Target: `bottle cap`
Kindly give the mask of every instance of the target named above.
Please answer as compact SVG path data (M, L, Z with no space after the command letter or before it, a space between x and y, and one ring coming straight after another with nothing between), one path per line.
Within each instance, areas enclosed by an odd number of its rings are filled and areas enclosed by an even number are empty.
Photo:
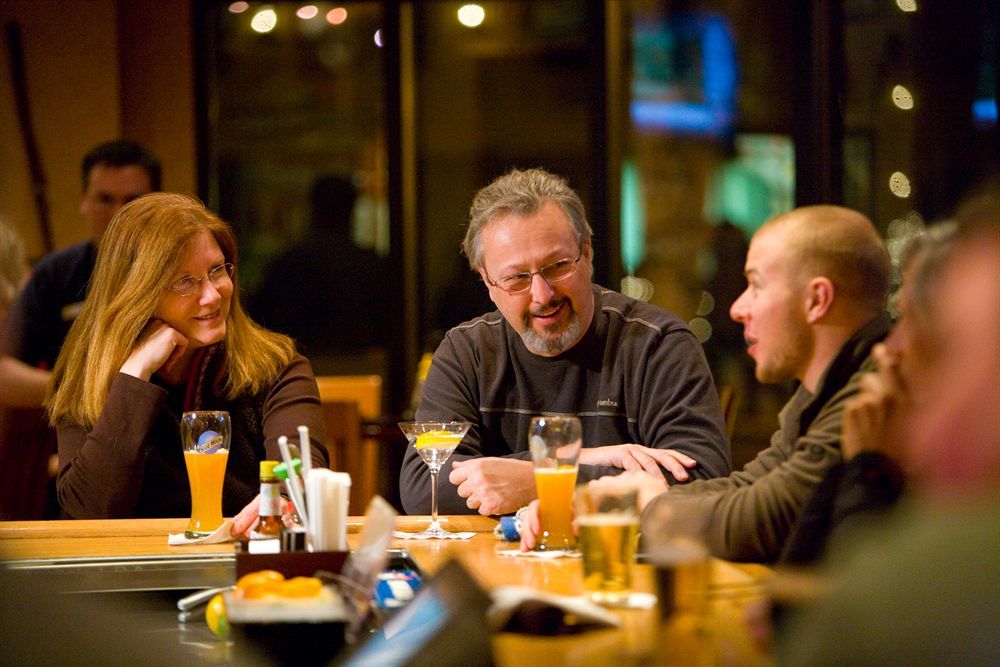
M274 467L274 474L282 480L288 480L288 470L286 464L283 462ZM301 470L301 460L296 457L293 461L294 470L297 475Z
M274 469L278 464L278 461L264 460L260 462L259 472L261 478L271 478L276 476Z

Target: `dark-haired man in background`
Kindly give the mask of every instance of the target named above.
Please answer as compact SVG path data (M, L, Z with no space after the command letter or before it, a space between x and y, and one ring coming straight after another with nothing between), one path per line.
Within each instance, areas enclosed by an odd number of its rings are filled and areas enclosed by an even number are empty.
M91 225L91 239L49 254L40 260L25 287L8 313L4 334L0 340L0 404L22 407L41 407L49 376L65 337L83 302L96 259L97 244L114 214L125 204L140 196L161 189L161 168L159 160L145 148L131 141L115 140L95 146L84 157L82 163L82 190L79 212Z

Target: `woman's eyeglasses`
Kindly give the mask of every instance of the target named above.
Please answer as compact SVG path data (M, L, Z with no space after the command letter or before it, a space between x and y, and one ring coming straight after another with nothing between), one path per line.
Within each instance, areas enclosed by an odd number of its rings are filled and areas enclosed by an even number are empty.
M199 292L203 282L206 278L210 281L212 285L218 288L223 282L232 278L235 268L233 264L228 262L219 265L211 269L205 277L198 278L188 275L181 278L171 285L169 289L180 296L187 297Z

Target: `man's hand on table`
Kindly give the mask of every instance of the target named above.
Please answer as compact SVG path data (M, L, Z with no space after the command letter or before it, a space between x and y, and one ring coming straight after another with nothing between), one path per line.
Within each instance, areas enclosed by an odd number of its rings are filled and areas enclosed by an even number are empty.
M637 500L640 512L654 497L668 491L668 486L664 478L657 479L642 471L632 470L616 476L607 476L588 482L588 488L601 491L636 489L637 493ZM535 499L521 515L520 533L521 537L521 551L527 551L533 549L541 530L539 512L539 501ZM576 525L574 520L574 531Z
M687 455L673 449L658 449L636 444L621 444L580 449L579 464L612 466L628 471L642 471L660 480L666 481L660 469L661 466L667 470L679 481L685 481L690 477L686 469L697 466L697 461Z
M588 486L592 489L600 491L636 489L638 508L641 513L647 504L657 496L668 491L668 484L662 476L658 478L652 476L643 471L630 470L616 476L607 476L591 481Z
M493 457L482 457L453 462L449 477L449 481L456 486L458 495L466 500L467 506L485 516L502 514L514 512L535 497L536 493L533 469L533 465L530 461Z

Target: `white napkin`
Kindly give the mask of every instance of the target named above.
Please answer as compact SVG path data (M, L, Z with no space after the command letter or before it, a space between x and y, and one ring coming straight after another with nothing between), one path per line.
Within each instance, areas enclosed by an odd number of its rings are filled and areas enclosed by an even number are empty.
M577 558L581 557L580 551L566 550L524 551L517 549L510 549L508 550L497 550L495 553L502 556L515 557L524 557L544 559L552 559L564 557L573 558Z
M188 545L193 544L210 544L227 542L235 539L230 532L233 523L232 520L225 520L222 525L213 532L207 536L199 538L189 538L185 537L184 533L172 534L168 534L168 544L172 546Z
M393 536L399 539L424 540L435 539L469 539L475 536L476 532L450 532L442 537L429 537L424 534L419 532L415 533L411 532L393 531Z
M346 529L351 481L349 473L336 472L323 468L317 468L310 471L305 479L306 495L313 551L348 551Z
M628 609L649 609L653 608L657 601L657 597L651 593L635 592L628 593L628 595L613 601L603 601L599 604L604 607Z

